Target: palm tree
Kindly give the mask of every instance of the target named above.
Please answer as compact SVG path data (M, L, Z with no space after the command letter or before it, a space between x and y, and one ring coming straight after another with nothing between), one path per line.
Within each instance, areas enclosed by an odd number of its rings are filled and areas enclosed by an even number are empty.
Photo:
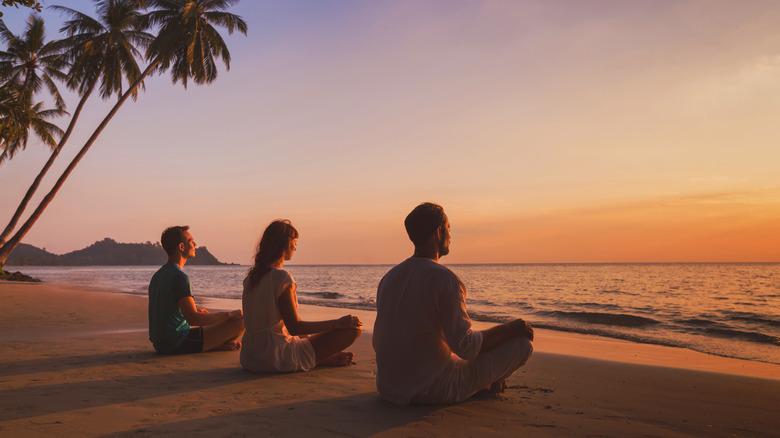
M65 108L65 103L53 79L64 80L65 74L60 70L63 66L58 53L55 42L46 42L44 21L41 17L33 14L28 17L26 30L22 36L16 36L7 27L4 21L0 18L0 41L7 43L8 47L6 51L0 51L0 78L5 81L12 80L21 85L21 90L25 93L32 95L37 94L44 86L54 99L57 109Z
M34 132L45 144L53 148L56 144L55 136L61 136L63 132L59 127L47 121L47 119L60 116L67 113L62 109L43 109L43 102L32 104L32 96L23 90L21 85L12 80L0 87L0 150L0 165L6 160L10 160L16 152L25 148L29 140L30 131Z
M29 137L28 133L31 128L53 151L44 169L34 181L31 187L0 237L0 245L4 242L15 226L29 201L46 173L60 151L60 145L52 138L55 133L62 140L67 140L60 128L45 122L47 118L65 114L65 103L54 80L64 80L66 76L60 69L65 66L59 54L56 42L46 42L44 20L36 15L29 15L25 32L20 36L14 35L0 19L0 40L7 42L8 50L0 52L0 77L6 81L3 86L2 100L4 105L0 106L0 113L4 118L2 134L3 148L0 163L12 157L17 151L25 148ZM56 106L55 110L41 110L41 104L32 105L32 96L37 94L45 87L54 100Z
M0 41L7 43L7 51L0 51L0 80L4 82L0 88L0 118L2 118L0 136L3 151L0 155L0 164L9 159L17 152L26 148L30 129L39 135L44 144L54 149L56 145L53 134L62 135L62 131L44 120L64 113L65 104L54 80L61 80L66 76L60 69L62 65L53 42L46 42L44 21L38 16L30 14L24 34L16 36L7 27L4 21L0 19ZM32 104L32 99L45 87L53 98L56 106L55 110L42 110L43 103Z
M141 13L142 0L96 0L97 19L62 5L49 7L71 17L61 29L68 37L59 44L58 48L63 50L63 58L71 64L67 77L68 86L85 96L96 83L100 83L100 93L103 100L115 95L120 98L123 94L123 84L126 79L130 84L139 79L141 72L136 59L143 56L138 47L145 48L150 44L154 37L145 31L147 27L147 21ZM133 96L137 96L137 86L133 91Z
M104 0L96 2L97 19L69 8L58 6L52 7L70 17L61 30L69 37L52 45L52 50L60 55L58 59L60 65L66 63L71 66L65 78L67 85L78 92L81 97L67 128L53 152L29 188L14 214L0 236L0 246L4 244L15 228L29 202L71 135L85 104L97 84L100 83L100 95L105 99L122 93L122 81L125 76L132 82L141 74L136 58L142 54L134 45L146 47L153 37L149 34L143 31L145 24L139 8L139 2L127 1Z
M158 35L150 44L146 54L149 64L143 72L122 95L57 181L52 189L44 198L31 216L8 242L0 246L0 267L53 199L69 175L122 105L131 95L135 96L144 79L153 72L172 68L172 78L174 83L180 80L185 87L190 78L198 84L210 83L217 78L216 61L221 58L228 70L230 55L225 43L214 26L224 27L231 34L236 30L246 35L248 25L238 16L224 11L240 0L148 0L146 3L159 8L146 15L146 24L160 27Z
M148 3L159 8L147 15L151 25L160 26L158 36L149 47L146 57L157 62L161 70L171 69L173 84L180 80L185 88L190 77L197 84L211 83L217 76L216 60L221 57L228 71L230 67L230 54L224 41L213 25L225 28L230 35L236 30L246 35L248 26L240 17L223 11L236 4L240 0L148 0Z

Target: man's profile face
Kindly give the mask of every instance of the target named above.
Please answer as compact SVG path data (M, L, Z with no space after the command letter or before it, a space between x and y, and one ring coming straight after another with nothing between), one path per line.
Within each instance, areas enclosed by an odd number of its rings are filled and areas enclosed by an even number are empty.
M187 230L184 233L185 240L180 244L180 248L182 252L182 256L185 258L193 258L195 255L196 244L191 234Z
M445 214L445 224L441 227L442 237L439 243L439 256L443 256L449 254L449 249L451 237L450 230L450 224L448 219Z

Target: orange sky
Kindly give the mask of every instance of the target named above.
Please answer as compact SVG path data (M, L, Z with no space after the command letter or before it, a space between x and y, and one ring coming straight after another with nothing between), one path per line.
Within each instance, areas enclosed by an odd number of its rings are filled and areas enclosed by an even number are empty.
M484 222L463 224L456 228L464 234L459 252L478 253L498 261L551 262L677 262L760 261L777 261L780 236L780 206L776 201L780 190L768 190L748 193L733 193L660 199L646 202L629 202L552 211L496 222L495 233L482 228ZM568 258L562 259L561 254L567 254Z

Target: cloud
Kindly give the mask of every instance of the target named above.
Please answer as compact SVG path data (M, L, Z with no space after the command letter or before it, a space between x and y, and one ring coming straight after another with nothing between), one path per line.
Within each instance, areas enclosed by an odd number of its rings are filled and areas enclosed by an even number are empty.
M780 73L780 55L765 55L767 56L762 56L755 60L748 70L752 72L754 76L764 76L769 75L774 77Z

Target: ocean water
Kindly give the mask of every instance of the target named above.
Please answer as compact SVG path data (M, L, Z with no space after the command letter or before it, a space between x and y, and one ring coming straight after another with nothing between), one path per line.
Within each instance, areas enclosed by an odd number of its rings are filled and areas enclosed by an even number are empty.
M780 364L780 264L535 264L449 265L461 277L468 289L467 305L473 320L501 321L521 317L539 328L590 334L638 342L679 347L716 355ZM346 308L375 309L376 285L391 265L287 265L299 285L299 301L303 303ZM126 267L26 267L18 269L43 280L145 295L149 280L158 266L130 266ZM195 295L239 300L235 306L240 307L241 285L248 266L184 266L192 280Z

